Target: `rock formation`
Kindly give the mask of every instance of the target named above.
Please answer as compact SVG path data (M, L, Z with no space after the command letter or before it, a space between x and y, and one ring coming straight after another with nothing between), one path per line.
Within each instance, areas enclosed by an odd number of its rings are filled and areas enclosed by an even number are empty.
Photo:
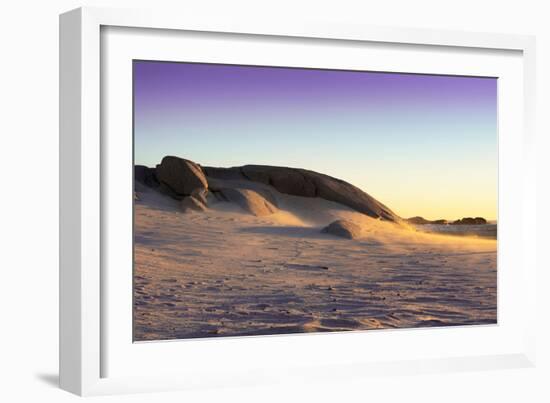
M342 180L304 169L255 165L246 165L241 167L224 168L202 167L208 179L212 178L222 180L241 181L246 180L261 183L272 187L279 192L292 195L306 197L318 197L344 205L369 216L399 223L400 218L387 207L360 189Z
M155 168L150 168L145 166L137 165L134 168L134 178L136 185L142 185L140 190L145 192L146 188L156 188L159 186L159 182L156 177ZM136 186L136 191L137 189L138 186Z
M208 185L206 178L200 166L192 161L172 156L166 156L156 168L155 175L159 182L167 187L173 194L177 198L182 198L185 196L189 196L198 191L207 191Z
M487 224L487 220L482 217L474 217L476 218L468 217L464 217L466 218L459 219L450 223L452 225L483 225Z
M237 204L245 211L256 216L263 216L272 214L276 212L277 208L260 194L254 190L239 188L223 188L219 190L224 199Z
M448 223L449 222L445 219L438 219L436 220L435 220L431 222L432 224L443 225L447 225Z
M432 222L420 216L417 216L406 219L407 223L408 222L415 225L422 225L431 224Z
M256 165L246 165L241 167L223 168L203 167L192 161L172 156L165 156L156 168L150 168L143 166L135 166L134 173L136 193L152 188L177 200L183 200L181 207L185 210L198 208L195 202L206 208L208 191L213 192L216 197L236 203L249 213L260 216L274 213L277 209L276 192L303 197L317 197L344 205L368 216L394 222L401 222L401 218L387 207L360 189L342 180L304 169Z
M326 227L322 229L322 232L341 237L348 239L358 239L361 235L361 227L347 220L336 220Z
M448 221L444 219L430 220L428 220L420 216L417 216L406 219L406 221L414 225L421 225L434 224L443 225L448 224Z

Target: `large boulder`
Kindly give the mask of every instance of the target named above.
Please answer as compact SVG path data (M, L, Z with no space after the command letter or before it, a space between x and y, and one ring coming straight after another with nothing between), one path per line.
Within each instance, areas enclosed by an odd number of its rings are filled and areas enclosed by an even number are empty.
M318 197L344 205L369 216L395 222L399 222L401 218L387 207L360 189L342 180L308 170L295 168L254 165L246 165L241 167L225 168L202 167L208 178L227 180L248 180L271 186L281 193L305 197Z
M325 233L341 237L348 239L356 239L361 237L362 230L360 226L350 221L346 220L338 220L333 222L326 227L322 229L322 232Z
M277 208L259 193L251 189L237 188L220 188L219 192L225 200L235 203L247 212L256 216L265 216L277 212Z
M208 188L208 183L204 174L200 166L192 161L172 156L165 156L162 161L161 164L157 165L155 173L158 181L168 187L174 194L178 198L191 195L195 191L206 191Z

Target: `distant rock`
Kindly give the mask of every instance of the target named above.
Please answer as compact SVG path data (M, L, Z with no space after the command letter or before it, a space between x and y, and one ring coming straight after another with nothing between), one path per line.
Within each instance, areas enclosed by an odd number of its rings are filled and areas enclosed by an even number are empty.
M240 167L224 168L202 167L209 181L211 178L225 180L248 180L271 186L279 192L292 195L306 197L317 197L339 203L371 217L397 222L401 220L399 216L392 212L389 208L358 188L342 180L304 169L256 165L247 165Z
M219 192L225 200L236 203L247 212L256 216L266 216L275 213L278 209L270 202L259 193L251 189L235 188L223 188L218 190Z
M443 225L448 224L448 221L444 219L430 220L428 220L420 216L417 216L406 219L406 221L414 225L425 225L432 224Z
M470 217L466 217L450 222L446 220L442 219L434 220L428 220L424 218L419 216L409 218L405 221L414 225L424 225L433 224L444 225L448 224L453 225L483 225L488 223L484 218L480 217L476 217L474 218Z
M448 224L448 220L444 219L438 219L431 222L433 224L442 225L446 225Z
M432 222L420 216L417 216L406 219L407 223L408 222L415 225L422 225L431 224Z
M186 196L192 195L194 191L207 191L208 185L206 178L200 166L192 161L172 156L166 156L156 168L155 175L159 182L169 188L172 192L172 196L180 199Z
M349 239L358 239L361 235L361 227L347 220L336 220L326 227L322 229L322 232L341 237Z
M192 196L186 196L188 197L184 197L181 201L181 207L184 212L191 211L189 210L202 212L207 210L206 205L194 197Z
M466 218L459 219L450 223L452 225L483 225L487 224L487 220L482 217L474 217L476 218L468 217L464 217Z

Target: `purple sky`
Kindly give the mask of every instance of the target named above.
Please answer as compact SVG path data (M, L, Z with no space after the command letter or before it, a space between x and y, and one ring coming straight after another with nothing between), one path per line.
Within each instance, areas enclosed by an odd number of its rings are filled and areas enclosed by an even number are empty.
M460 210L456 200L461 200L465 213L481 205L469 214L496 217L497 79L487 78L402 74L184 63L134 61L135 160L137 164L154 165L166 154L179 155L206 165L226 166L253 163L304 167L340 177L361 187L391 207L407 205L404 197L415 198L416 204L436 207L446 200L453 200L454 210ZM452 190L440 190L448 183L464 191L468 186L479 194L479 200L469 201ZM431 200L419 190L431 185L441 194ZM404 190L401 194L391 189L384 182Z

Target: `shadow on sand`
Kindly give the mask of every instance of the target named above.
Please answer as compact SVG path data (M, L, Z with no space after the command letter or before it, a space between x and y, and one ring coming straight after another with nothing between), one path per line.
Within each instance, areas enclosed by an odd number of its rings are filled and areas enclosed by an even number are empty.
M321 228L312 227L290 226L255 226L253 227L247 227L240 229L240 232L246 233L270 235L295 238L303 238L329 240L340 239L331 235L321 233Z

